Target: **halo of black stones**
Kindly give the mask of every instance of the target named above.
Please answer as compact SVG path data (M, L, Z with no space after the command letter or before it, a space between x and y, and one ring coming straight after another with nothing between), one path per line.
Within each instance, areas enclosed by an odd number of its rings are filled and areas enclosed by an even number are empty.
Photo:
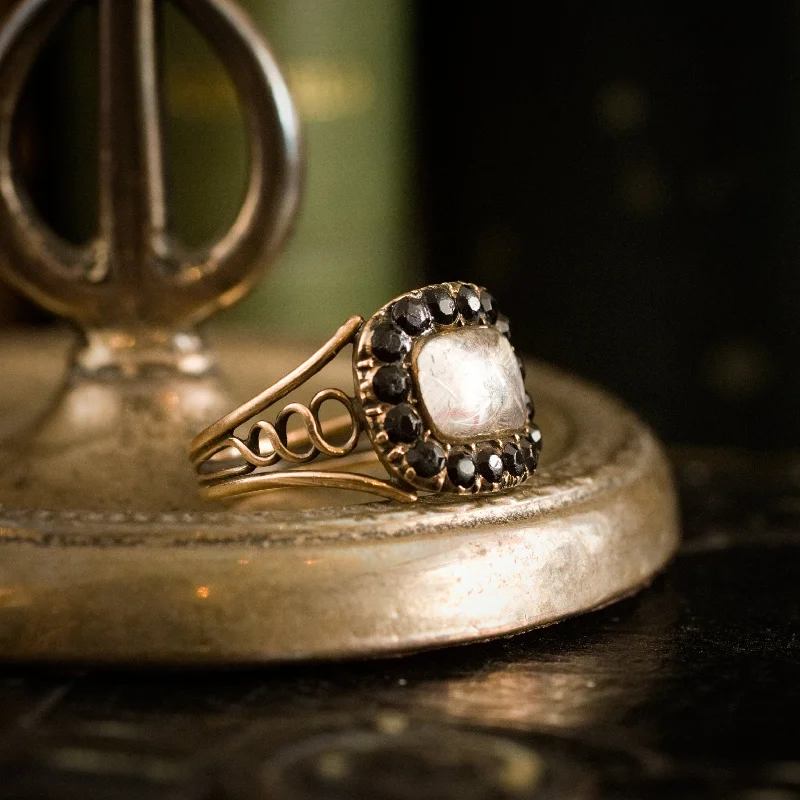
M466 326L497 328L505 337L509 335L508 319L498 314L493 297L483 288L464 282L451 282L422 288L396 298L382 308L364 324L354 350L354 376L367 433L377 453L389 472L417 489L465 494L485 494L513 487L526 481L535 471L541 446L541 433L533 421L533 404L524 429L498 438L467 443L452 444L439 440L426 421L413 372L412 357L415 341L420 338ZM446 467L451 452L471 456L475 461L483 450L503 454L504 469L499 480L491 483L478 469L466 486L458 485L459 471ZM419 436L412 441L400 441L396 431L398 413L401 405L423 421ZM408 452L425 441L440 449L445 457L425 460L426 472L432 471L428 463L441 464L441 469L432 476L421 476L408 462L421 463L418 448L407 458ZM406 372L405 391L397 393L397 402L386 402L390 395L384 386L387 366ZM475 293L480 302L464 302ZM387 430L387 413L392 424L391 430ZM375 350L371 347L374 333L376 338ZM453 301L452 308L446 301L448 295Z

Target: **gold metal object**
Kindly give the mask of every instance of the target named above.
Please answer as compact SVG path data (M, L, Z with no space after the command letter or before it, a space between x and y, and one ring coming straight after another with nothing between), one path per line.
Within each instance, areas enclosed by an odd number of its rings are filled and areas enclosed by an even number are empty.
M339 490L278 490L242 498L231 506L205 502L201 508L151 510L133 497L128 507L91 511L73 507L1 507L0 512L0 650L4 658L139 663L224 664L389 654L507 634L545 624L609 603L649 582L675 552L679 539L676 503L669 467L657 441L635 416L602 391L546 366L530 363L527 376L537 391L537 415L548 438L536 479L511 492L476 497L467 502L451 495L431 495L407 506L383 501L344 506L353 499ZM0 384L0 434L19 426L37 412L31 401L47 397L57 386L66 343L25 338L0 339L0 362L17 379ZM217 345L236 397L255 396L263 380L275 381L303 359L303 348L272 345L266 361L262 341L223 338ZM310 391L349 379L350 365L337 360L310 381Z
M347 320L326 344L289 374L199 433L190 444L189 455L199 476L203 496L210 499L230 498L267 489L298 487L339 488L364 491L404 503L417 500L416 489L472 495L499 491L519 486L534 473L541 445L541 433L532 421L533 406L524 412L522 377L517 363L511 365L520 394L519 407L524 424L515 430L493 430L474 439L460 437L455 441L438 429L423 401L417 356L430 336L447 336L468 329L491 333L501 341L493 298L484 290L471 284L456 282L417 289L385 304L367 323L358 315ZM281 409L273 423L258 419L252 424L244 440L234 432L305 383L352 343L354 396L332 387L317 391L308 406L293 401ZM324 470L300 473L289 468L253 474L257 468L269 468L282 462L295 465L309 463L321 455L337 459L353 453L364 430L392 479L388 481L357 473ZM495 453L498 460L505 449L520 460L492 481L480 475L474 464L480 449ZM386 419L399 406L419 420L419 434L403 440L393 439L386 429ZM406 384L401 397L379 397L373 379L386 368ZM472 463L473 480L454 484L445 466L451 453ZM409 452L420 446L438 454L438 463L427 476L410 464ZM376 332L388 330L405 346L404 352L379 355L373 345ZM347 416L323 432L319 409L326 401L336 401L346 409ZM410 303L421 321L408 333L392 321L393 311ZM456 298L466 290L475 301L486 297L490 310L467 315L457 309ZM434 320L425 299L428 292L435 292L440 302L447 302L453 313L444 321ZM290 447L288 422L293 415L299 416L305 427L305 437L297 437ZM470 398L457 398L460 413L476 412L460 406L473 402L481 387L470 384ZM326 437L344 431L347 440L336 446ZM491 396L506 393L505 374ZM502 343L513 361L514 351L507 341ZM454 397L454 387L447 385L448 396ZM503 329L508 330L507 320L502 319ZM528 454L523 466L522 453Z
M354 450L361 433L361 424L353 399L340 390L328 388L318 391L308 406L298 403L290 403L279 412L275 424L259 421L252 425L246 442L233 434L235 430L307 382L353 341L364 321L359 315L347 320L327 343L290 373L198 434L192 441L189 449L190 457L200 476L203 496L209 499L223 499L266 489L316 486L367 491L391 499L408 502L416 499L414 495L383 481L365 475L315 471L293 472L285 470L250 475L257 467L269 467L282 460L297 464L309 462L321 454L335 457L346 455ZM339 446L331 444L323 433L319 415L321 404L328 400L336 400L346 408L347 441ZM299 414L305 425L307 440L289 442L287 423L292 414ZM214 456L233 449L240 458L234 465L205 472L204 467L214 464ZM267 435L266 450L262 441L262 433Z

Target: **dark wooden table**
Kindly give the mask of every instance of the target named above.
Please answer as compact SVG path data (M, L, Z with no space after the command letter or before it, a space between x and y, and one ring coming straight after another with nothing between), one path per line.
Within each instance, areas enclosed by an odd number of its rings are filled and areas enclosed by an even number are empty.
M514 638L387 661L228 671L106 671L5 666L0 671L0 800L98 799L145 800L234 798L416 800L528 798L730 798L776 800L800 796L800 460L680 451L674 453L683 495L686 537L682 553L666 574L638 596L592 614Z

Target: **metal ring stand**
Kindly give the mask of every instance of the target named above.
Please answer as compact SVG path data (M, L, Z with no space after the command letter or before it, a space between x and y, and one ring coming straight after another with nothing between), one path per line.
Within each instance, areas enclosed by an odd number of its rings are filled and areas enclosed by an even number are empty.
M547 443L537 478L512 493L468 500L432 496L410 506L387 502L347 505L340 499L287 490L226 504L201 499L185 449L193 434L303 361L304 352L242 340L220 342L220 363L229 367L227 383L191 325L244 294L280 246L297 207L300 167L296 114L267 47L231 0L180 0L179 5L218 51L240 93L251 133L251 184L231 232L201 252L187 252L170 233L159 136L153 0L100 0L101 104L100 230L93 245L80 249L58 239L38 218L17 179L11 147L14 108L25 77L41 45L72 4L71 0L24 0L0 34L0 248L3 274L37 301L81 324L85 333L59 389L58 378L65 353L64 342L23 338L0 340L0 357L9 380L0 385L0 419L9 427L0 445L0 652L8 659L134 663L224 664L389 654L513 633L603 605L644 585L669 560L679 540L674 489L661 448L646 428L616 401L594 388L540 365L528 371ZM34 407L43 394L55 395L47 409ZM333 362L328 369L349 370L349 364Z

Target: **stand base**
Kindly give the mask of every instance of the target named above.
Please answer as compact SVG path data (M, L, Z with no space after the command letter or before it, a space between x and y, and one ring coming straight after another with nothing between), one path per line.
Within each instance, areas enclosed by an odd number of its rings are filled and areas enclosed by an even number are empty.
M679 544L676 501L669 470L657 441L636 417L603 392L543 365L530 365L527 382L537 402L537 419L546 436L542 462L535 480L511 493L466 500L435 496L406 507L383 501L344 506L341 492L282 494L280 508L269 494L230 504L208 504L208 510L158 512L128 508L88 511L23 507L0 509L0 658L25 660L171 664L226 664L387 655L511 634L602 606L645 585L667 562ZM0 414L7 432L36 412L31 401L55 390L67 347L46 336L0 341L0 360L14 380L0 384ZM304 359L308 348L266 350L262 342L228 340L219 343L220 363L230 366L237 396L248 397ZM325 370L323 383L348 386L349 364L345 358Z

